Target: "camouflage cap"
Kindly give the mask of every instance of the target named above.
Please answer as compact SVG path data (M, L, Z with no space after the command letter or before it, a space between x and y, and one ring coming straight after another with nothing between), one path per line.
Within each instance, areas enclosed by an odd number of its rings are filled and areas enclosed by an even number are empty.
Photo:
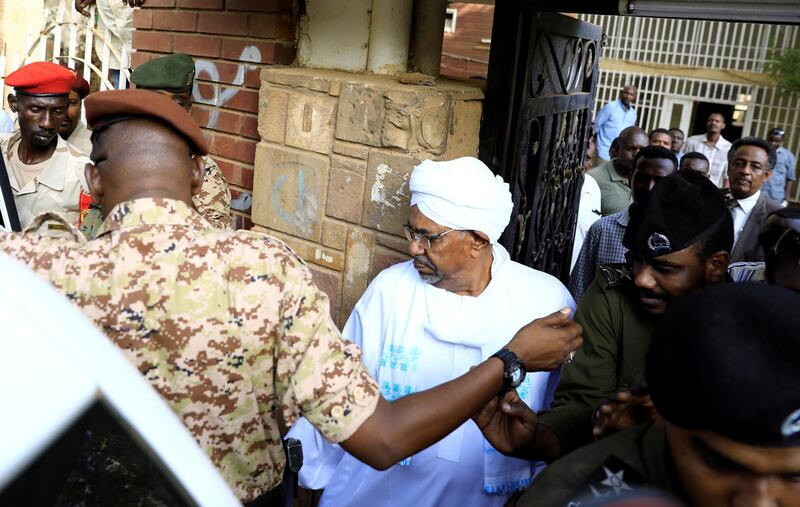
M129 79L139 88L156 89L161 89L173 92L181 92L192 86L195 73L195 66L191 57L182 53L177 53L148 61L134 70Z

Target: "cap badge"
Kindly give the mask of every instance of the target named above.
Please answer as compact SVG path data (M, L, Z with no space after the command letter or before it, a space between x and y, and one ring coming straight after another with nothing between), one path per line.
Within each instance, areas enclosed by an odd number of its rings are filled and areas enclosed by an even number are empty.
M790 437L794 435L800 431L800 409L793 412L787 416L783 423L781 427L781 434L785 437Z
M654 233L647 239L647 245L652 255L659 255L669 253L671 250L671 245L669 239L665 236L659 233Z

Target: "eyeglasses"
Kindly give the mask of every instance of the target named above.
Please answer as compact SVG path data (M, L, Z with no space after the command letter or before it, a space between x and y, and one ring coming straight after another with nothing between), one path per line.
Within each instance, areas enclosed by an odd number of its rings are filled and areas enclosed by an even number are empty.
M406 238L409 242L415 242L420 245L424 249L429 249L433 241L442 237L450 232L457 231L462 231L459 229L450 229L440 233L427 235L419 233L414 230L406 223L403 228Z

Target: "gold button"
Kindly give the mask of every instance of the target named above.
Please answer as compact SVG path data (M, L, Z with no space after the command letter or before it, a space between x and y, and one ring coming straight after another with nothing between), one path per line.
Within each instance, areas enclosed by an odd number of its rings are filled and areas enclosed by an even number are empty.
M353 394L354 397L356 401L362 401L365 397L366 396L365 392L363 388L359 386L354 389Z
M338 419L342 418L344 414L344 409L340 406L336 406L331 409L331 414L334 418Z

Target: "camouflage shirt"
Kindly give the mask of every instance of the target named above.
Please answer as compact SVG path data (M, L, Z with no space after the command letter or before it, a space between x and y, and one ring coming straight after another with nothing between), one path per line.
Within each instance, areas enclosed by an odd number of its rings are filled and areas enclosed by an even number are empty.
M140 199L123 203L113 209L92 241L86 242L74 226L71 240L21 233L0 234L0 250L20 259L63 292L95 322L172 406L241 500L250 501L279 484L284 463L278 425L279 409L287 425L303 414L332 442L348 439L375 410L380 390L363 365L358 347L343 339L330 318L328 298L313 284L310 270L279 240L251 231L221 231L209 228L202 217L182 202L163 199ZM33 228L53 216L35 218Z
M232 229L231 218L231 195L228 183L221 170L214 160L206 155L203 159L205 166L204 178L201 190L198 194L192 197L192 202L196 210L210 223L215 227L221 229Z
M233 230L230 211L231 197L228 183L217 164L212 158L205 156L203 160L205 165L204 178L200 193L192 197L192 203L196 210L213 226L219 229ZM102 212L99 206L93 203L83 215L80 221L79 229L88 240L95 237L103 221Z

